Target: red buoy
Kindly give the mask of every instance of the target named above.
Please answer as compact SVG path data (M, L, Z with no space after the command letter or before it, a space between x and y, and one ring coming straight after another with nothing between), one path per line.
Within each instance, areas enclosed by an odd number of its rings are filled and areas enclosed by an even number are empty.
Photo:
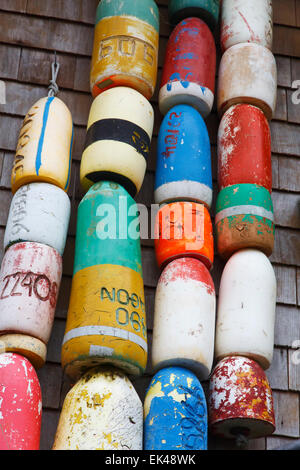
M218 179L219 189L221 190L228 186L239 184L255 184L265 187L271 194L272 188L271 144L270 130L268 122L262 111L258 108L254 106L246 104L240 104L230 107L222 118L219 128L218 135Z
M159 104L162 114L166 114L169 109L179 104L188 104L194 107L205 117L209 114L213 106L215 86L216 60L216 49L214 39L212 34L205 22L198 18L188 18L180 22L173 31L168 42L165 58L161 85L159 97Z
M19 355L10 353L4 353L0 355L0 450L39 450L40 440L41 418L42 409L41 392L39 381L35 371L33 367L28 360Z

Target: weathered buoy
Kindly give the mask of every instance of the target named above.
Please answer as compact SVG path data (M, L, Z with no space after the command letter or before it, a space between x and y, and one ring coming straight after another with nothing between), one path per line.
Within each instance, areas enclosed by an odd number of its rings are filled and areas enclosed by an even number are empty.
M198 112L190 106L184 105L178 105L171 109L165 117L160 128L158 139L157 160L155 187L154 195L156 204L161 204L178 200L193 201L205 204L209 208L212 202L212 182L211 159L210 142L208 132L204 121Z
M53 248L63 255L66 242L71 210L71 204L68 195L60 188L51 184L45 183L32 183L21 187L14 195L10 208L4 239L4 248L6 249L11 245L23 241L35 242L47 245Z
M10 353L2 353L0 357L0 450L9 450L13 451L20 450L39 450L40 444L41 417L42 411L42 400L39 380L33 367L27 359L19 355Z
M221 48L223 52L234 45L241 43L257 43L269 49L272 49L273 29L272 0L253 0L249 1L241 0L223 0L222 4L221 23Z
M134 88L150 100L154 92L157 76L158 51L159 39L159 12L155 0L124 0L120 2L113 2L109 0L102 0L99 4L97 11L91 74L91 89L93 97L112 87L121 86L126 86Z
M0 335L12 333L22 334L36 338L46 344L50 338L62 273L62 258L56 250L46 245L28 242L14 244L6 252L2 264L0 274Z
M214 258L214 245L211 220L210 215L206 207L202 204L190 202L175 202L161 206L157 214L155 225L155 250L158 266L162 269L170 262L175 259L182 257L193 257L199 259L210 270L212 266Z
M276 280L273 268L268 258L259 250L246 249L235 253L228 261L222 274L219 293L216 332L215 354L217 361L227 356L241 355L257 361L263 369L267 369L272 362L274 345L274 332L276 301Z
M190 371L180 367L171 367L159 371L153 378L147 391L144 403L144 450L172 450L176 451L195 450L207 450L207 406L205 396L201 384L195 375Z
M144 372L147 360L147 336L144 291L142 272L138 209L134 201L123 188L115 183L103 182L93 186L80 203L78 210L74 271L66 328L62 351L62 365L70 377L76 380L87 369L95 365L108 363L124 370L129 374L138 375Z
M20 132L11 179L12 192L15 193L20 187L29 183L40 181L56 185L67 191L70 183L72 153L73 133L73 126L71 113L65 104L58 97L47 97L41 99L32 106L25 118Z
M173 107L180 104L187 104L196 108L203 117L207 117L211 112L214 100L216 65L216 48L213 35L207 25L201 20L197 18L188 18L177 25L170 37L167 46L159 95L159 107L162 114L164 115Z
M247 358L235 356L231 356L220 361L215 368L210 379L208 404L209 416L209 426L212 433L223 438L238 439L241 437L245 439L257 438L271 435L275 429L275 420L273 406L272 392L265 374L262 368L254 361Z
M206 380L211 371L214 355L216 300L214 285L210 274L206 267L199 260L191 258L181 258L169 263L161 275L157 286L155 298L154 321L152 349L152 366L155 371L166 367L178 365L192 370L200 380Z
M271 142L269 123L260 108L245 104L240 104L230 107L223 116L218 131L218 184L220 190L228 186L238 184L255 184L265 187L271 194L272 188Z
M275 59L270 50L260 45L253 43L242 43L230 47L223 55L221 60L219 69L218 92L218 109L220 116L230 107L235 104L246 103L254 105L262 109L268 120L271 120L275 111L277 94L277 71Z
M219 14L219 0L169 0L169 16L170 20L174 25L183 19L190 17L198 17L202 19L209 25L213 30L218 22Z
M0 352L9 352L18 354L23 356L27 358L37 371L39 369L46 363L47 348L46 344L38 339L28 335L9 333L11 334L0 335Z
M143 406L132 384L122 372L114 369L97 367L91 370L84 375L68 393L64 401L52 450L142 450L143 436Z
M118 87L106 91L97 97L92 104L88 121L85 148L82 156L80 172L80 178L83 189L88 190L94 183L107 180L116 182L122 185L129 193L133 197L138 193L142 185L146 169L153 129L154 119L154 113L151 105L139 92L127 87Z
M274 243L274 236L275 228L274 224L273 207L271 196L268 190L261 186L250 184L236 184L221 190L217 197L215 222L216 226L217 251L222 258L228 258L235 252L244 248L255 248L262 251L268 256L272 254Z

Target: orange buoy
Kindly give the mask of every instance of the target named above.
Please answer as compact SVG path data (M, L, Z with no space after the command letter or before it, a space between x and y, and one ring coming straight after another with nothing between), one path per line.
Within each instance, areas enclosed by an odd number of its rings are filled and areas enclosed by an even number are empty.
M210 215L206 207L202 204L191 202L174 202L161 207L157 215L155 230L155 249L157 262L160 268L164 268L166 264L175 259L181 257L193 257L199 259L210 270L212 266L214 257L214 251L212 225Z

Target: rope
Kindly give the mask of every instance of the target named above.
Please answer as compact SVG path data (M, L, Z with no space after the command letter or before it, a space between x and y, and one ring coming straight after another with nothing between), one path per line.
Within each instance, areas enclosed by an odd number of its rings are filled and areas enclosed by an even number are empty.
M60 68L60 64L57 62L56 51L55 53L55 60L51 65L52 76L50 82L48 89L49 90L48 95L50 97L56 96L59 91L59 88L56 82L58 74Z
M247 437L242 434L238 434L236 437L236 446L241 449L243 449L247 448L248 444L248 440Z

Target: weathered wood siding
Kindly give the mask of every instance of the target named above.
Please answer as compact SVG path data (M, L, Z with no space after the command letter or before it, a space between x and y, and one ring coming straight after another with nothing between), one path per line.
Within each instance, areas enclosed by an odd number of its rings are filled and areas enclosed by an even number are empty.
M60 364L60 353L68 305L72 273L77 207L82 195L79 183L79 165L85 137L87 119L92 99L89 92L89 75L93 38L93 26L98 0L0 0L0 78L6 82L6 105L0 105L0 261L3 255L2 242L12 195L10 189L10 173L19 131L24 116L34 102L39 98L46 95L50 77L50 64L56 49L61 66L58 81L61 91L59 96L70 107L75 125L75 146L73 154L72 182L69 193L72 203L72 214L67 245L64 257L64 273L54 326L48 350L47 363L39 372L43 395L43 419L41 449L51 449L62 403L69 386L68 380L64 378ZM300 79L300 0L274 0L274 50L278 67L278 103L275 118L271 124L272 135L273 195L277 225L275 250L271 258L277 275L278 289L274 361L267 373L274 393L277 427L275 434L267 439L259 439L251 443L251 449L270 449L300 437L299 401L300 389L300 366L292 363L292 345L295 340L300 340L300 173L300 105L292 104L292 82ZM154 296L159 274L154 257L153 242L144 239L142 249L147 307L150 350L153 321ZM153 191L155 164L156 138L162 118L157 107L157 87L153 102L156 118L152 150L147 173L138 201L150 205L153 200ZM160 79L165 49L170 30L167 17L167 0L156 0L160 7L161 27L159 74ZM219 123L215 110L207 120L212 145L215 191L216 187L216 135ZM134 382L142 400L150 380L151 369L149 364L146 375ZM220 276L224 265L217 256L212 274L218 291ZM210 438L209 448L230 449L232 444Z

